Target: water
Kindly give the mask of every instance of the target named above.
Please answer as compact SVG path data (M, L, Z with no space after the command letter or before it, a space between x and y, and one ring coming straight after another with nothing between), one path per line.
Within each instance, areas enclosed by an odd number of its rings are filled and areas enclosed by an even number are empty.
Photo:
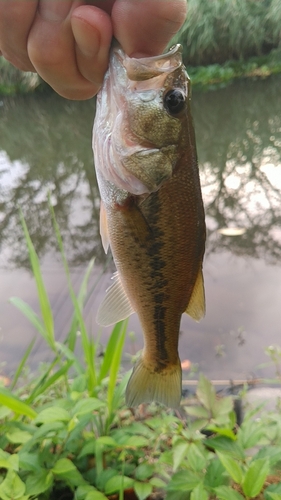
M260 364L270 360L263 352L267 346L280 344L281 332L281 159L281 127L280 76L263 81L235 83L227 88L205 93L193 92L193 111L208 232L206 255L204 268L207 308L207 316L198 324L184 315L181 326L180 353L182 360L188 360L213 379L240 379L274 374L273 368L259 368ZM94 100L86 102L70 102L53 95L2 100L0 110L0 360L3 373L9 374L15 369L28 344L36 334L35 330L8 300L13 296L20 297L38 312L39 308L19 218L19 207L23 213L41 262L44 277L54 314L57 339L64 340L71 320L72 309L62 265L57 251L47 203L47 192L51 195L71 269L74 288L78 290L86 267L91 257L96 256L96 263L89 288L96 286L85 307L85 317L89 331L96 336L99 330L95 322L95 313L109 283L113 263L107 263L107 272L100 277L106 262L99 236L99 199L93 166L91 146L91 132L94 113ZM137 317L133 315L128 326L136 333L134 341L127 339L126 350L132 353L142 348L142 336ZM42 340L38 338L29 364L35 369L39 361L51 359L51 354ZM105 328L100 339L105 343L111 330ZM227 234L226 228L231 228L232 235Z

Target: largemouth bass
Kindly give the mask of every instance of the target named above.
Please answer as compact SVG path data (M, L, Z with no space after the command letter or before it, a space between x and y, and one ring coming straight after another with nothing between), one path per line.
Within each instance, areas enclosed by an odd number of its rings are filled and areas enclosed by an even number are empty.
M117 270L112 286L108 289L104 300L98 311L97 322L101 325L107 326L127 317L135 311L138 315L144 334L144 349L134 368L126 390L126 404L131 407L144 402L157 401L171 407L178 407L181 397L181 365L178 353L178 341L181 317L185 311L197 321L204 315L205 305L202 266L205 243L205 223L197 161L195 138L190 109L190 82L182 62L182 50L180 45L176 45L167 53L160 56L136 59L127 57L119 45L112 47L109 68L98 96L93 135L93 144L96 172L101 198L100 229L103 245L106 252L110 245Z

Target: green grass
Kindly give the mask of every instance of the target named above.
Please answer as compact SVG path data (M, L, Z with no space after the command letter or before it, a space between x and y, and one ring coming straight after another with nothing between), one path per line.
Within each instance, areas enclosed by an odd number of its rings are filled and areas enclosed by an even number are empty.
M134 492L138 500L150 499L153 492L168 500L234 500L249 499L281 500L281 421L279 411L265 412L256 419L257 412L262 408L252 408L247 411L242 424L238 425L233 407L233 396L217 397L213 385L201 374L194 397L183 401L180 413L176 414L155 404L132 411L124 406L124 393L129 374L122 371L121 362L127 325L126 320L114 326L102 358L97 356L99 338L89 336L83 318L83 308L87 295L87 285L94 263L89 263L79 293L75 295L59 229L51 205L50 208L54 229L68 282L68 287L73 306L73 317L69 332L64 342L57 342L52 311L40 268L40 264L23 217L22 222L41 313L37 316L29 305L18 299L11 300L31 322L53 353L53 362L43 365L38 374L29 374L25 369L35 341L27 347L9 388L0 386L0 500L37 500L105 500L113 494L120 500L128 500L127 494ZM276 383L280 383L280 348L271 348L266 351L276 369ZM75 349L80 339L84 358L77 357Z

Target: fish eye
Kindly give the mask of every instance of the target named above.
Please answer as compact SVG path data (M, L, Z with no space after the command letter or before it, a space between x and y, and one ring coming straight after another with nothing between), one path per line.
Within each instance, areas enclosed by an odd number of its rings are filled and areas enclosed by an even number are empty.
M181 112L184 108L185 104L185 97L181 90L177 89L172 89L167 92L164 96L163 102L164 106L168 113L172 115L176 115Z

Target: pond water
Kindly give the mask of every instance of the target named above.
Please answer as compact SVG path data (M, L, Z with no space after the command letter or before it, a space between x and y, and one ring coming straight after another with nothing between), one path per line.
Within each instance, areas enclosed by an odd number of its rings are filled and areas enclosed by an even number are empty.
M188 360L212 379L241 379L258 376L268 376L275 372L272 368L258 366L271 360L264 353L266 346L280 344L281 331L281 123L280 76L261 81L249 81L237 82L226 88L203 93L194 91L192 104L208 233L204 269L207 309L206 317L198 324L184 315L181 326L180 355L182 360ZM47 193L50 192L71 270L74 289L78 289L90 258L96 256L95 267L89 283L90 294L85 309L85 319L89 330L95 337L100 332L95 322L96 311L108 285L115 266L105 258L99 236L99 197L95 177L91 147L91 132L94 113L95 101L69 102L54 95L38 96L2 100L0 110L0 360L2 373L10 374L16 367L31 339L37 335L35 347L30 358L30 365L34 370L40 361L51 359L52 355L43 341L24 317L8 300L13 296L20 297L38 312L39 308L34 281L31 274L19 214L21 208L41 262L44 279L53 309L57 339L62 341L66 337L72 314L72 308L62 264L56 249L55 239L47 203ZM132 354L142 348L142 336L137 316L130 317L129 330L135 331L135 337L128 336L125 350ZM103 329L100 341L105 344L112 329Z

